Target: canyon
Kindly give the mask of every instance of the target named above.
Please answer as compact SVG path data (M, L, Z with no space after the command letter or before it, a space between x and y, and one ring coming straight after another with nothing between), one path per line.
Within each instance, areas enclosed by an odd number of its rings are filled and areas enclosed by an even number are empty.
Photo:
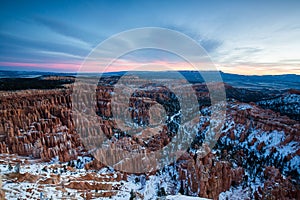
M58 80L63 86L53 89L31 89L12 91L1 91L0 100L0 149L4 188L2 192L8 193L18 183L31 184L36 183L42 187L49 184L71 194L79 193L78 198L90 199L104 197L121 198L123 192L126 198L134 194L136 199L145 199L178 194L214 199L232 199L236 193L246 193L245 199L298 199L300 194L299 186L300 160L300 124L298 120L299 100L300 93L295 92L286 94L280 99L250 99L258 93L252 92L243 103L242 98L243 93L229 85L225 84L227 95L224 121L219 135L211 136L212 125L210 121L212 108L206 84L179 82L178 89L185 95L187 105L182 105L179 98L166 87L141 81L138 77L130 77L130 81L143 86L131 94L126 101L116 94L115 85L120 77L108 76L100 80L94 94L82 92L74 105L74 89L73 78L50 77L44 79L53 81ZM96 139L104 139L128 154L136 151L151 154L174 142L174 138L180 129L183 119L179 113L183 110L187 110L188 105L198 112L192 112L197 118L193 125L198 128L189 147L173 162L156 170L151 170L147 173L129 173L124 170L114 170L106 163L114 162L110 160L103 164L93 149L101 147ZM111 157L124 161L120 169L125 166L132 171L138 171L140 160L130 159L130 163L121 157ZM212 146L207 145L209 137L215 137L216 144ZM150 157L145 157L145 166L151 166L153 161ZM16 172L9 170L8 164L14 168L20 164L21 170ZM196 93L192 94L185 87L191 87ZM185 130L185 137L191 137L190 132ZM196 96L197 105L192 102L193 96ZM32 198L38 198L40 192L36 192ZM174 81L165 79L164 84ZM106 170L103 175L96 172ZM292 112L292 118L285 115ZM48 165L55 170L46 169ZM70 180L66 183L63 177ZM43 192L43 196L51 193ZM90 101L94 101L93 108ZM151 184L156 188L149 188ZM81 88L88 87L83 84ZM114 155L113 151L107 153ZM9 181L13 182L11 188ZM292 98L294 103L288 100ZM15 196L20 195L16 191Z

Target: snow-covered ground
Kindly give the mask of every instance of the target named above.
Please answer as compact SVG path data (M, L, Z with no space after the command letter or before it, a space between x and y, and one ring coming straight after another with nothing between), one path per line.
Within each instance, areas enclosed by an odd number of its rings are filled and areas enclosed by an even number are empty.
M170 196L166 196L166 200L209 200L206 198L193 197L182 195L168 195Z
M128 175L127 180L121 180L117 181L118 172L116 172L111 168L105 167L98 171L92 170L87 170L83 168L84 164L91 161L91 158L87 157L81 157L76 161L74 163L75 167L64 169L71 163L59 163L58 159L53 159L50 163L40 162L35 162L35 160L26 160L27 164L24 163L25 159L15 155L0 154L0 172L3 183L2 189L4 190L6 199L41 199L45 200L56 199L87 199L87 195L91 195L93 199L114 199L119 200L130 199L130 197L134 196L138 199L160 199L158 192L161 187L168 194L178 190L177 185L171 185L172 181L168 171L158 174L149 176L147 179L145 175ZM113 188L109 190L105 189L101 190L96 190L92 188L87 190L83 188L82 189L73 189L68 187L68 184L78 182L85 184L85 183L94 184L109 184ZM201 199L203 198L190 197L182 195L177 195L175 196L163 196L162 199ZM17 163L21 163L19 173L16 173ZM88 175L91 179L84 179ZM53 182L46 181L54 179Z

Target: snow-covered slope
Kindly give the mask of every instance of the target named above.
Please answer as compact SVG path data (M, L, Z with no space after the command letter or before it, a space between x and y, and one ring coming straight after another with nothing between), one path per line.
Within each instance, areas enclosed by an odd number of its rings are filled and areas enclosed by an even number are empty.
M285 95L272 99L260 101L256 103L264 108L266 108L271 109L277 112L279 112L283 115L286 115L293 119L300 121L300 94L285 94Z

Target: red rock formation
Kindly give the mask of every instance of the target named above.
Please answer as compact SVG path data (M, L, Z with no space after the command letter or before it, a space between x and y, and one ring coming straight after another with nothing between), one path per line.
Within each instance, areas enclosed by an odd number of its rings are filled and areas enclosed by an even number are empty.
M279 170L273 167L267 167L264 172L264 175L266 179L263 188L258 188L258 190L254 192L255 199L263 199L261 200L268 199L299 199L300 195L300 188L292 184L291 180L288 178L284 178L279 171Z
M12 153L24 156L32 156L35 158L41 158L46 161L48 161L52 158L58 156L61 161L68 161L77 158L78 153L76 149L81 145L79 138L75 131L71 115L71 94L69 90L27 90L1 96L0 116L1 120L0 129L0 153Z
M5 199L5 193L3 189L2 188L2 178L0 174L0 199Z
M215 161L213 154L209 153L208 155L203 158L196 158L196 161L188 154L183 155L178 161L179 165L178 167L179 175L179 179L182 185L180 186L184 189L184 194L208 198L218 199L219 194L229 189L232 184L237 184L241 182L243 177L244 172L243 168L232 169L230 163L225 161Z
M150 130L140 137L135 136L121 138L122 132L118 126L117 121L112 119L111 97L113 90L112 86L103 85L98 87L95 97L91 94L81 94L82 101L77 105L79 110L83 112L90 107L90 99L97 99L95 111L100 117L96 119L92 116L76 119L72 112L72 102L71 93L70 89L44 90L29 90L12 93L4 93L0 97L0 153L11 153L38 158L47 161L54 157L58 156L60 161L66 162L77 158L83 149L78 133L80 132L81 139L86 140L86 145L93 147L98 147L94 137L99 135L100 131L117 146L129 151L142 149L146 152L156 151L171 142L170 130L165 126L153 134ZM185 194L217 199L220 193L229 189L231 185L240 183L244 173L242 168L233 169L228 161L217 161L211 153L204 157L188 154L184 154L178 161L179 178ZM269 110L264 110L253 104L245 106L237 102L229 104L227 111L227 120L236 123L221 136L242 142L246 140L249 128L253 128L268 132L272 130L283 130L287 134L282 145L292 141L299 141L300 135L300 124ZM154 91L141 91L130 98L130 102L126 102L126 105L118 104L115 109L116 115L122 116L123 112L122 107L130 105L136 109L130 113L132 118L136 119L135 123L150 122L149 107L154 105L153 101L168 102L171 96L165 88L159 88ZM276 169L270 170L277 175L265 183L265 188L257 192L258 197L267 198L267 195L271 195L275 198L280 198L288 194L279 190L276 186L272 185L274 181L279 181L282 187L288 191L294 191L293 186L279 175ZM77 189L111 189L110 185L94 185L82 182L72 182L66 187ZM209 98L206 85L200 84L193 86L198 97L204 100ZM94 161L86 165L86 169L99 169L103 167L102 163ZM237 124L243 124L245 128L240 136L234 135ZM198 130L203 132L210 122L206 122ZM117 176L118 180L126 180L126 173ZM131 163L132 169L138 168L136 161ZM143 85L138 79L131 79L139 85ZM260 150L266 145L262 143L256 147ZM100 127L93 127L95 121L100 123ZM249 144L253 145L257 140L255 137ZM228 152L224 151L223 155L226 157ZM247 156L241 150L240 155ZM187 93L188 99L193 94ZM159 113L157 107L154 113ZM271 176L267 170L266 175ZM269 187L274 188L268 192ZM145 97L141 102L140 97ZM151 134L151 137L143 137ZM292 192L291 197L296 195ZM139 100L139 104L135 105ZM116 137L116 133L120 138Z
M85 167L86 170L92 169L99 170L105 166L105 165L100 162L96 160L94 160L91 162L86 164Z

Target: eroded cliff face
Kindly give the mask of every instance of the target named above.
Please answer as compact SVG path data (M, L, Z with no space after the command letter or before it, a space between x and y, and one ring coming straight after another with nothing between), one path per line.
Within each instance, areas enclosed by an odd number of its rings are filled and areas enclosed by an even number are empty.
M61 161L68 161L76 158L82 147L79 137L75 130L71 115L71 95L69 90L27 90L22 92L8 93L3 93L1 96L1 117L0 132L1 136L0 151L2 153L10 153L25 156L31 156L35 158L39 158L44 161L48 161L52 158L58 156Z
M212 153L209 154L202 158L198 157L194 158L190 155L186 153L178 161L179 180L181 181L181 192L187 195L194 196L217 199L220 193L227 190L234 184L236 185L241 183L243 179L244 174L244 170L240 167L233 169L231 163L227 161L218 161Z
M213 150L219 160L227 161L235 169L242 168L244 172L242 182L239 188L249 188L249 198L262 199L297 199L299 196L299 176L300 170L299 165L300 153L299 149L300 135L300 124L296 121L269 110L265 110L261 108L253 103L247 104L234 101L232 102L228 101L226 122L219 139ZM208 134L209 127L209 123L205 123L202 128L205 131L201 133ZM284 197L284 192L279 191L278 184L281 185L284 191L292 191L288 195ZM279 182L276 184L274 177L272 178L270 171L279 174L275 176ZM203 108L202 113L206 116L207 110ZM232 184L236 187L240 184Z
M0 175L0 189L1 187L0 192L0 199L5 199L5 193L3 189L2 188L2 175Z
M274 167L266 167L264 171L264 176L266 180L265 181L262 187L258 187L258 189L254 194L254 198L257 199L295 199L299 198L300 193L299 188L299 186L292 184L290 178L286 178L281 174L279 170Z
M134 151L147 152L154 152L171 143L178 130L180 118L178 114L180 109L186 109L179 106L175 96L164 87L156 86L151 89L138 91L131 95L129 102L115 104L113 110L111 101L114 91L113 85L108 84L115 79L109 78L106 83L98 86L95 94L96 104L95 110L96 116L86 116L80 120L73 116L73 110L72 93L70 89L45 90L28 90L11 93L2 93L1 97L0 116L1 120L0 129L0 153L7 153L33 157L46 161L58 156L60 161L65 162L72 160L76 160L78 155L85 154L86 150L96 146L95 140L101 131L111 143L129 153ZM199 123L198 132L188 151L181 156L170 170L176 170L176 182L181 186L172 188L174 194L179 192L188 195L217 199L220 193L229 190L233 186L246 185L258 177L263 184L260 188L255 188L251 195L258 199L274 198L279 199L287 193L279 192L278 186L273 181L279 181L279 185L292 192L288 194L290 198L296 198L299 193L298 185L294 182L299 174L299 152L300 123L280 115L270 110L264 110L253 103L247 104L229 100L227 107L226 120L219 139L214 149L208 149L208 155L202 155L201 150L204 140L210 133L210 107L209 94L205 85L195 83L194 87L200 105L197 109L201 112ZM126 128L120 125L119 119L114 119L113 116L124 116L124 106L129 108L129 124L137 127L135 134L131 134ZM93 95L81 93L82 103L80 107L83 114ZM95 160L85 165L86 169L94 169L98 170L106 166L100 162ZM132 160L125 165L132 166L132 171L140 167L137 160ZM143 129L150 124L160 124L162 121L163 125L155 129ZM281 175L270 178L270 171ZM70 188L77 188L81 185L73 183ZM145 160L145 165L151 166L151 161ZM127 174L122 172L122 179L126 180ZM91 129L94 124L99 124L99 127ZM81 140L83 140L89 146L84 146Z

